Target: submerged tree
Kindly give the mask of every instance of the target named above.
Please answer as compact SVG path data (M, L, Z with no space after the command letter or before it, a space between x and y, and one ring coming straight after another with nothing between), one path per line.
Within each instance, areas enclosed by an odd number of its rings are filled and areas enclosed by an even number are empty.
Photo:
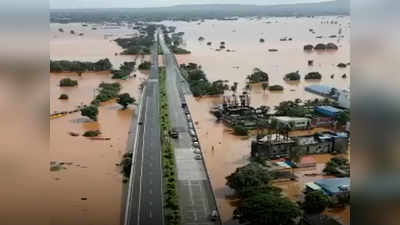
M122 107L123 105L123 109L126 109L129 104L131 104L135 103L135 99L128 94L130 93L122 93L124 94L120 94L117 99L117 103L121 105Z
M97 121L98 112L98 108L96 106L92 105L86 107L81 109L81 115L84 116L85 116L95 121Z
M317 214L321 213L329 206L330 202L330 198L321 191L313 191L306 194L304 203L302 204L302 208L304 209L306 213L311 214Z

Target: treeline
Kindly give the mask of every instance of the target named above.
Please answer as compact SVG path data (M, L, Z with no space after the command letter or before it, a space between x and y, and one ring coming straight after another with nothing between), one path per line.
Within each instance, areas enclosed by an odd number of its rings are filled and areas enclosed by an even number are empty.
M120 66L119 70L112 70L111 73L113 74L112 79L122 79L130 75L133 71L136 63L134 61L132 62L125 62Z
M174 54L190 54L191 52L187 50L180 47L179 47L183 41L182 35L183 37L184 33L184 32L173 33L175 32L175 27L170 27L162 26L161 28L163 32L164 36L164 40L167 45L171 50ZM171 37L170 38L169 33L171 33Z
M198 97L206 95L219 95L224 93L224 91L229 89L229 87L224 81L220 80L215 81L213 82L209 82L204 72L202 71L200 66L194 63L189 63L188 65L184 64L180 64L180 68L186 72L186 76L185 77L188 82L190 86L191 91L195 97Z
M105 58L100 60L96 62L88 62L74 61L62 60L54 61L50 60L50 72L75 72L80 73L90 71L105 71L110 70L112 69L112 65L109 59Z
M106 9L53 9L50 13L50 21L63 23L72 22L78 22L97 23L106 21L109 22L119 22L124 21L128 22L145 21L179 20L188 21L195 21L205 19L223 19L237 16L239 17L270 16L316 16L339 15L349 15L350 9L349 5L349 0L338 0L336 1L331 1L318 3L292 4L267 6L247 5L224 4L204 5L184 5L169 7L147 8Z
M154 43L154 37L155 31L157 26L152 24L144 26L139 26L136 28L140 31L140 36L136 37L128 38L119 38L114 41L124 49L125 50L121 53L127 55L146 54L150 54L151 52L151 48Z

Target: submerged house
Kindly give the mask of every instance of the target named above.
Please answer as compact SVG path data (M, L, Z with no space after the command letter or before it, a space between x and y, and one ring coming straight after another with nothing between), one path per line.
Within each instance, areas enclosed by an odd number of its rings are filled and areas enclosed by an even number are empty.
M285 125L294 130L302 129L304 129L302 130L311 128L311 124L312 120L310 118L300 117L294 117L280 116L276 116L278 117L273 117L270 119L275 120L279 121L277 122Z
M349 137L347 133L322 132L314 135L308 136L289 137L278 134L268 135L263 138L258 140L252 141L251 146L251 156L254 157L262 156L271 159L284 158L288 158L291 151L302 151L306 155L318 154L325 153L343 153L347 151L348 145L348 141Z
M308 183L305 184L305 192L316 191L321 191L325 193L327 195L331 197L336 197L340 195L345 195L350 193L350 178L326 178L328 179L323 179Z

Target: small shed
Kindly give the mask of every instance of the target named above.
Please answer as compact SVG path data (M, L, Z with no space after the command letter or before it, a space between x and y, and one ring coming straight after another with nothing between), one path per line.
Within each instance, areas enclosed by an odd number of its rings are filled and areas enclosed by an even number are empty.
M330 106L317 106L313 109L320 114L324 115L325 116L336 118L339 113L343 112L343 110Z
M303 156L298 164L297 162L297 167L300 168L304 168L315 167L316 165L316 161L314 157L310 156L304 156L304 158Z

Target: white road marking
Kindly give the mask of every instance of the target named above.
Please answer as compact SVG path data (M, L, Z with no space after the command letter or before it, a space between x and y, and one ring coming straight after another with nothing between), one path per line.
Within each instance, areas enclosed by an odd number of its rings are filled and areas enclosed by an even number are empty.
M141 200L142 183L143 173L143 169L144 151L144 145L146 131L147 119L145 116L143 127L144 126L143 136L142 145L142 163L140 177L140 185L139 194L138 209L138 213L137 224L140 224L140 220ZM149 105L147 99L146 100L146 110L145 115L147 115L147 111L149 107Z

